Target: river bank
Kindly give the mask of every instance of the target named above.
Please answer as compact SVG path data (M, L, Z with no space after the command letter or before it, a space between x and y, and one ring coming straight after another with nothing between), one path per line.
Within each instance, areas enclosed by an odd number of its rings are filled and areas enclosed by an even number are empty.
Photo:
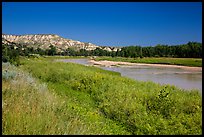
M42 94L39 89L45 89L42 87L35 87L36 83L30 78L25 78L25 82L20 80L12 82L17 79L9 79L11 83L5 83L9 81L4 79L3 89L2 93L3 97L4 108L2 112L3 118L3 134L77 134L116 134L120 135L127 134L137 135L142 134L162 135L179 134L183 135L190 134L202 134L202 98L198 90L186 90L170 85L163 85L150 81L137 81L120 75L114 72L101 69L101 68L82 65L76 64L72 58L72 63L58 62L53 59L47 58L29 59L25 58L20 60L22 65L18 67L23 72L28 73L41 83L47 87L47 94ZM135 72L134 68L129 75L137 77L147 71L159 72L168 70L156 69L139 69ZM18 84L14 85L17 81L30 87L32 81L36 92L30 92L30 88L22 88ZM4 64L4 75L13 74L13 70L9 70ZM110 69L126 69L122 72L131 72L124 67L110 67ZM165 77L166 80L170 80L177 81L173 77ZM160 79L165 76L160 75L156 75ZM177 83L184 81L178 78ZM88 59L83 59L83 63ZM149 73L146 77L151 77ZM36 95L41 95L42 99ZM80 59L77 58L78 64ZM6 89L7 85L11 86ZM18 111L18 115L12 115L17 113ZM175 76L171 74L170 76ZM52 97L52 92L54 97Z
M139 63L132 63L128 62L114 61L110 61L106 60L98 61L91 59L93 60L88 61L94 65L107 66L105 67L116 66L124 65L133 66L137 66L135 65L140 66L138 65L143 66L148 66L161 67L176 68L186 69L192 71L202 71L202 67L191 67L187 66L173 65L159 64L155 64Z

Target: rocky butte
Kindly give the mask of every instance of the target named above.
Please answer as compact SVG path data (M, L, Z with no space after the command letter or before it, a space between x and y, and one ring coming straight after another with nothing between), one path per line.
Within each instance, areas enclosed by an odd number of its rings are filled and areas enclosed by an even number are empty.
M29 46L34 48L35 49L39 48L44 49L48 49L50 45L51 45L55 46L58 52L62 52L68 48L72 48L71 47L77 50L83 49L88 50L94 50L97 48L98 48L109 51L117 51L119 48L114 47L100 46L95 45L91 43L87 43L73 40L69 39L66 39L54 34L45 34L27 35L10 35L2 34L2 43L5 44L11 44L11 43L23 46Z

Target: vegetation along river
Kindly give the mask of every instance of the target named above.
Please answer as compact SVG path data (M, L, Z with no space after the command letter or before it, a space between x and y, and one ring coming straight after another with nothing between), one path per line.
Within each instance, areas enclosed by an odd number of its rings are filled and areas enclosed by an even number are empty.
M201 93L202 95L202 70L198 70L184 69L172 67L162 67L147 65L133 65L129 66L127 65L124 65L120 66L100 66L101 68L106 70L115 71L121 73L121 76L123 76L138 80L145 81L151 81L162 84L167 84L174 85L180 88L187 89L198 89ZM86 65L95 65L88 59L58 59L58 61L69 62L71 62Z

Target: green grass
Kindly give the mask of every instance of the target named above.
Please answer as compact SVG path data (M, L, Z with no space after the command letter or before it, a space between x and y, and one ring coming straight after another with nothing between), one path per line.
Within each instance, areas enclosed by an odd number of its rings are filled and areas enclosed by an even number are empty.
M14 72L20 74L13 79L3 79L3 110L3 134L69 134L129 134L128 132L111 120L105 118L99 114L92 99L88 94L81 92L77 92L69 88L62 84L58 83L52 84L54 83L49 82L41 84L35 79L31 76L13 66L4 64L3 70L12 73Z
M198 90L187 91L168 85L161 85L151 82L142 82L122 77L117 73L100 69L101 68L92 67L71 63L54 62L53 58L25 59L21 59L22 65L18 68L9 68L10 66L3 66L3 71L7 70L16 72L4 77L2 87L3 102L2 121L3 125L2 130L2 134L116 134L123 135L121 134L150 135L158 135L162 134L167 135L171 134L188 135L202 134L202 99ZM32 76L28 75L28 71ZM14 75L19 73L21 75Z
M116 57L98 57L94 60L100 61L99 60L118 61L128 62L135 63L142 63L157 64L161 64L176 65L187 66L198 67L202 67L202 59L194 58L169 58L165 57L159 58L152 57L140 58L132 58Z

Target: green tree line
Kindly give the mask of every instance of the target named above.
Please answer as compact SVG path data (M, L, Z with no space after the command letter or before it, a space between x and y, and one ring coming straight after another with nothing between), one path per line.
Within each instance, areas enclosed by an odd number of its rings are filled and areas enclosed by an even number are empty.
M188 42L187 44L179 45L174 45L170 46L166 45L157 45L154 47L149 46L147 47L135 46L123 47L120 51L116 53L116 56L127 57L169 57L186 58L201 58L202 56L202 44L197 42Z
M56 55L67 56L102 56L123 57L128 57L132 58L141 57L166 57L187 58L201 58L202 56L202 43L194 42L188 42L187 44L177 45L170 45L172 46L166 45L157 45L153 47L151 46L144 47L140 46L132 46L122 47L121 50L113 51L108 51L98 48L89 51L84 49L77 50L73 48L68 48L65 50L61 52L57 52L57 51L56 47L52 45L47 49L45 49L29 47L25 45L17 45L13 44L5 45L7 44L2 44L2 61L5 62L9 61L10 62L14 64L18 64L19 56L30 56L31 54L35 54L52 56Z
M144 47L140 46L132 46L122 47L121 50L115 51L110 52L99 48L97 48L94 50L88 51L84 49L76 50L72 48L70 48L66 49L66 51L59 54L59 53L52 51L56 54L54 55L59 55L78 56L109 56L116 57L114 56L123 57L129 57L133 58L140 57L167 57L186 58L201 58L202 56L202 44L197 42L188 42L187 44L177 45L167 46L169 45L157 45L153 47L151 46Z

